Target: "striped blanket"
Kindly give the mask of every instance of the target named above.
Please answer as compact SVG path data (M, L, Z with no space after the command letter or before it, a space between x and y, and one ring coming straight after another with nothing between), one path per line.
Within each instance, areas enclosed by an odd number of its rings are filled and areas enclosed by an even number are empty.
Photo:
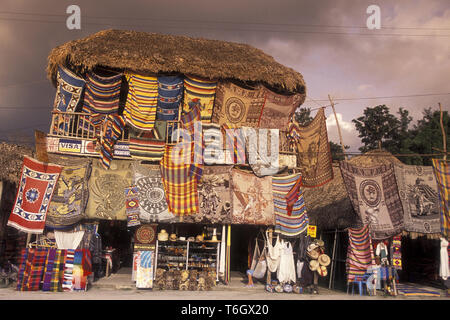
M222 131L225 137L226 143L226 150L229 151L225 153L225 163L230 164L246 164L246 138L243 130L239 129L232 128L226 123L222 125Z
M30 264L31 262L32 256L29 256L29 250L25 248L21 250L21 253L19 267L17 279L17 283L16 290L19 291L23 291L23 284L25 275L25 271L27 267L27 263L30 258Z
M62 289L64 291L73 291L73 272L74 264L75 250L71 249L66 250L66 254L64 262L63 272Z
M186 152L190 152L190 174L193 174L200 178L202 174L203 168L203 151L204 147L203 140L203 136L201 118L201 112L199 106L193 106L191 110L187 112L183 112L180 119L181 127L185 130L188 137L181 137L182 145L186 148Z
M122 83L122 75L121 73L108 77L104 77L91 72L87 74L86 85L83 108L82 109L84 113L99 114L108 114L117 113L119 109L120 91Z
M50 291L52 277L54 273L55 259L56 261L57 255L57 249L51 248L48 251L46 260L43 280L42 291Z
M411 285L399 283L400 284L396 284L397 290L399 294L407 296L421 296L436 297L440 297L440 293L437 291L430 290L422 288L418 288L418 287Z
M62 283L65 257L67 252L66 250L58 250L60 249L56 250L56 254L51 278L50 283L49 291L53 292L57 292L62 290Z
M214 104L215 94L217 83L218 82L210 80L192 76L187 76L184 80L184 96L183 111L186 112L190 111L196 105L201 111L201 121L206 123L211 122L212 113Z
M57 79L57 90L54 102L54 109L63 112L77 112L77 107L81 100L82 93L85 86L85 80L77 76L69 70L61 66L58 66Z
M436 180L438 186L440 205L441 227L441 233L448 239L450 239L450 162L438 159L432 159L432 163Z
M179 76L160 76L157 78L158 84L158 95L157 108L156 119L161 120L176 120L178 119L180 104L182 99L183 93L183 78Z
M346 267L347 275L348 282L354 281L355 277L364 275L369 267L375 265L374 256L371 237L369 231L368 226L364 226L362 229L348 228L349 239L349 243L347 251Z
M130 154L132 159L151 161L160 161L164 153L165 140L158 140L154 139L153 132L146 134L146 133L139 135L135 131L130 131L129 140L129 144Z
M306 206L303 197L302 191L298 186L298 182L301 181L301 174L294 174L292 175L279 177L275 176L272 177L272 187L274 203L275 221L275 232L280 233L286 236L297 236L307 230L309 220L307 214ZM289 212L288 205L288 199L291 204L291 212Z
M158 82L157 77L139 75L131 73L126 73L125 76L128 82L129 89L123 113L128 124L139 130L152 130L153 128L156 117L156 112L158 96Z

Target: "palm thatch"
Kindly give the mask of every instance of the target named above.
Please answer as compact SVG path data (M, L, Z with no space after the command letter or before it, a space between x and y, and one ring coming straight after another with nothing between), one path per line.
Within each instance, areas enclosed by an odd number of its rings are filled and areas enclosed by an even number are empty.
M305 83L301 74L290 68L283 66L261 50L246 44L182 36L110 29L101 31L82 39L70 41L53 49L48 57L47 76L55 84L58 65L69 66L81 73L92 70L96 67L104 67L115 70L130 71L143 74L174 73L189 74L211 79L233 79L245 82L263 83L282 91L305 94L306 90Z

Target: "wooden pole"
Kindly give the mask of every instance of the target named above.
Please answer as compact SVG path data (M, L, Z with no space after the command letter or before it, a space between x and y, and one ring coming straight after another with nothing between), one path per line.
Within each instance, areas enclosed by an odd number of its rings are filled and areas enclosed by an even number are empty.
M440 123L443 139L443 147L444 155L443 159L446 160L447 158L447 154L446 139L446 135L445 130L443 124L443 112L442 108L441 103L439 103L440 113Z
M332 100L330 95L328 95L329 100L334 114L337 127L340 140L341 147L344 155L345 159L348 160L348 158L345 152L345 149L342 136L340 127L335 110L334 103Z
M334 239L332 253L331 263L330 272L329 285L329 289L332 289L333 280L334 276L334 271L335 263L336 251L337 233L337 229L336 227L334 235Z

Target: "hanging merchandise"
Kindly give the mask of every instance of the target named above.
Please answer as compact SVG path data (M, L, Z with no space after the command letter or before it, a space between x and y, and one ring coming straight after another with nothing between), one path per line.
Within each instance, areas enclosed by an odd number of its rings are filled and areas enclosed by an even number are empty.
M433 167L429 166L415 166L400 164L394 165L395 172L395 176L404 213L404 231L431 234L436 234L440 233L439 197L437 184L433 172Z
M437 184L439 193L440 205L441 234L447 238L447 241L450 237L450 162L445 160L436 159L432 159L432 163Z
M401 234L393 237L391 244L391 251L390 249L391 255L391 263L394 268L398 270L402 270L402 263L401 242L402 238Z
M441 237L440 240L440 260L439 275L443 280L447 280L450 276L449 261L449 256L448 247L449 243L445 238Z
M158 76L158 97L156 119L158 120L171 121L178 120L180 106L183 94L183 77L177 76Z
M377 245L376 248L375 253L377 257L379 257L381 265L384 266L385 266L389 265L388 254L388 249L386 244L384 241L380 241Z
M127 218L127 227L131 227L135 226L140 225L139 215L140 205L138 197L138 188L135 186L129 186L131 187L126 187L124 191L125 193L125 207Z
M347 251L346 268L347 272L347 276L348 282L354 281L356 277L362 276L366 273L367 269L371 266L375 266L375 262L374 257L372 246L372 242L368 226L365 226L359 229L353 228L348 228L349 240L349 245Z
M137 265L136 282L136 287L142 289L147 289L153 287L153 277L154 251L138 251Z
M364 225L368 225L371 233L371 237L375 240L382 240L394 236L403 230L403 211L401 202L397 187L393 165L381 165L368 168L358 167L353 165L346 161L341 161L340 166L343 178L346 188L354 209L360 217Z
M187 76L184 80L184 104L183 108L184 112L188 112L190 110L195 106L198 106L201 111L201 121L207 123L211 121L214 103L217 82L213 80L206 79L194 76Z
M282 239L281 246L281 253L280 258L279 267L277 271L277 275L278 281L282 284L291 283L291 282L295 283L296 279L295 265L294 261L292 245L289 241L283 241Z
M82 96L83 90L85 86L85 81L67 69L62 66L58 66L57 79L57 90L54 102L54 110L65 112L76 112Z
M224 154L226 164L246 164L246 139L244 131L239 128L232 128L226 123L221 126L222 133L224 137L225 141L225 156Z
M129 145L130 155L132 159L150 161L159 161L163 158L166 135L167 126L167 122L163 121L157 120L152 131L148 132L139 132L135 130L129 129Z
M320 108L315 117L308 126L302 127L292 117L289 127L288 137L290 141L292 151L295 151L297 155L297 165L301 170L303 182L303 186L311 188L321 186L333 179L332 160L330 146L328 138L324 108Z
M267 250L266 255L267 265L270 272L275 272L278 270L281 258L281 251L283 247L283 245L281 242L279 235L277 235L277 237L275 245L272 245L271 241L272 237L270 236L269 235L267 230L266 232ZM270 232L272 232L271 229Z
M43 163L25 155L23 161L21 176L14 205L8 221L7 225L27 233L42 234L45 226L46 215L58 180L63 167L58 165L47 163Z
M65 250L70 249L74 250L78 248L82 240L85 233L85 231L84 230L78 231L65 231L55 230L54 233L57 246L58 249L63 249Z

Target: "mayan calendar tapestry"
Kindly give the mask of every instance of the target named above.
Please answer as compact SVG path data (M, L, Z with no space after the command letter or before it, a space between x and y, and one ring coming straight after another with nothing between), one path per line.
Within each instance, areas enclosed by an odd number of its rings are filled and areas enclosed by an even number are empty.
M399 192L400 198L402 202L404 215L404 229L409 232L428 233L440 233L440 213L438 189L432 167L428 166L396 165L394 167L396 180Z
M211 121L217 83L216 81L205 79L198 77L191 76L187 76L184 80L184 94L183 111L186 112L190 111L194 106L198 106L201 111L201 121L206 123Z
M373 252L372 241L368 227L369 226L365 226L360 229L354 228L348 228L349 244L347 250L346 266L347 276L348 282L355 280L355 277L364 275L369 267L375 265L374 253Z
M441 234L450 239L450 164L448 161L437 159L432 159L432 163L434 172L436 178L439 194L438 192L440 203Z
M86 216L93 219L114 220L126 220L125 199L124 189L132 184L132 174L130 166L130 161L118 160L113 160L109 169L105 170L99 160L94 160L92 167L92 172L89 181L89 198L86 210Z
M288 95L284 95L278 94L264 87L263 88L265 99L264 105L260 119L259 126L260 128L264 128L286 130L288 126L290 118L298 107L299 107L304 99L304 96L300 94Z
M183 222L221 224L230 224L231 222L232 199L231 184L231 170L232 166L205 166L202 177L199 182L198 186L199 204L199 213L189 216L184 217Z
M286 236L297 236L306 231L309 223L305 202L303 198L303 194L299 184L301 181L301 174L292 174L294 175L282 176L272 176L272 186L274 203L275 221L275 232L280 233ZM292 204L288 204L289 201Z
M130 73L126 73L125 76L128 82L128 93L123 114L125 117L128 124L139 130L152 130L153 128L156 117L156 113L158 94L158 84L157 77L146 76Z
M346 186L349 197L355 210L359 215L364 225L369 225L371 235L374 240L379 240L386 239L399 233L403 228L403 210L395 177L394 169L393 165L382 165L369 168L364 168L355 166L346 161L340 161L340 167L344 182Z
M134 162L132 163L133 177L133 183L137 189L137 195L140 203L139 210L139 219L145 222L169 222L175 219L175 216L169 212L162 180L160 166L158 165L145 165Z
M258 127L262 109L264 105L264 93L260 86L256 89L248 89L242 88L230 82L219 82L217 86L215 104L211 121L220 125L226 124L231 128L237 128L245 126L252 127Z
M297 165L300 169L302 174L303 184L306 187L318 187L328 182L333 179L332 160L328 138L324 108L320 108L312 122L307 126L303 127L299 125L295 121L291 121L289 125L289 137L292 142L294 150L297 154Z
M80 101L83 90L85 86L85 81L81 78L72 73L72 72L61 66L58 66L57 81L57 90L54 103L54 109L63 112L75 112Z
M258 178L254 174L245 172L240 170L232 169L232 190L233 194L232 199L233 206L232 211L232 224L239 224L266 225L274 225L275 221L273 207L272 176L262 178Z
M41 234L45 226L46 215L55 189L56 184L63 168L58 165L40 162L28 156L24 156L21 176L14 205L7 224L17 229L28 233Z

